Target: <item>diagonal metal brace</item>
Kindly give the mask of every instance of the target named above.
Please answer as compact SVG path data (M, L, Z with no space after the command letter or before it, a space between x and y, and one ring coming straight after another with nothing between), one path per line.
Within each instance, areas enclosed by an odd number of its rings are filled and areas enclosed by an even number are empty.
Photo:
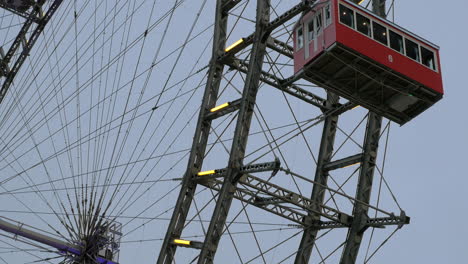
M28 39L24 43L25 36L32 26L34 20L27 20L23 25L18 35L15 39L13 43L8 51L3 58L2 63L9 64L11 60L14 56L20 47L20 44L23 43L23 48L15 62L12 64L11 69L6 76L6 78L2 85L0 89L0 103L2 102L6 94L16 75L28 56L30 51L39 37L43 31L46 25L50 20L57 10L63 1L64 0L55 0L50 6L46 14L42 17L40 21L30 35ZM32 11L32 15L36 15L41 11L36 8Z
M271 32L293 18L299 14L307 10L311 9L316 0L305 0L290 9L272 21L267 24L266 28L266 32L265 36L269 36ZM252 34L245 38L243 38L243 42L238 45L232 49L226 52L217 59L222 61L244 49L253 43L255 33Z
M271 37L267 40L267 47L291 59L293 59L294 48L286 43L279 40L275 38Z
M286 189L262 179L256 177L251 175L245 175L240 179L239 184L249 187L269 196L281 199L285 202L294 205L307 212L312 212L319 215L336 222L349 226L352 221L352 217L334 208L324 205L320 205L310 199ZM313 207L320 208L320 210L314 210Z
M9 12L14 13L14 14L24 18L32 21L36 23L40 23L40 19L37 15L36 17L36 13L34 12L23 12L15 9L9 6L2 2L0 2L0 8L2 8L9 11ZM39 9L42 7L39 5L37 5L33 8L37 8ZM41 14L37 14L38 15L40 15Z
M326 100L323 98L311 92L301 88L295 85L279 78L273 74L269 73L265 71L261 71L260 78L262 82L287 93L297 98L315 106L319 108L323 111L328 109L325 104ZM224 62L233 69L237 70L244 73L248 73L248 64L245 62L236 58L232 59Z
M261 172L272 171L272 175L274 176L279 171L281 164L278 158L275 161L271 162L253 164L245 165L240 168L240 175L251 173L256 173ZM198 181L204 181L216 178L225 177L228 169L226 168L222 168L224 169L217 169L208 174L207 174L200 176L196 176Z
M259 192L246 189L247 188L237 187L234 193L234 198L238 200L246 203L281 217L293 222L297 224L302 226L303 220L306 215L298 210L294 209L287 205L283 205L279 203L258 203L259 197ZM215 179L208 182L200 183L205 186L216 191L221 190L222 185L222 181Z
M360 153L355 155L341 159L334 161L332 161L328 163L323 166L323 169L327 171L330 171L338 169L347 167L361 162L362 160L362 154Z
M387 217L372 218L368 218L366 222L363 224L362 228L374 227L375 228L385 228L385 226L398 226L398 228L402 228L405 225L410 224L410 217L407 216L403 210L398 217L394 215ZM319 229L345 228L350 227L333 221L320 221L317 223L315 223L315 227Z
M242 1L240 0L227 0L222 7L223 12L226 14L233 8Z
M238 110L240 106L241 100L239 99L228 103L229 105L221 110L215 112L211 112L207 114L206 115L206 119L209 120L213 120L230 113Z

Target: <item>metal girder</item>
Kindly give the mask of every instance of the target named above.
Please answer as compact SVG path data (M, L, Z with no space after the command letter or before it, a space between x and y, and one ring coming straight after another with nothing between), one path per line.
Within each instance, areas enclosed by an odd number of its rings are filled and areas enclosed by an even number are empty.
M320 108L321 110L325 110L330 109L325 105L326 100L312 93L293 84L287 84L287 82L268 72L262 71L260 74L260 79L262 82L287 93L301 100ZM225 63L232 68L244 73L248 73L248 64L245 62L236 58L234 58Z
M306 214L298 210L294 209L287 205L283 205L279 203L266 203L262 204L258 202L263 198L259 196L259 191L254 191L243 188L238 186L234 192L234 197L238 200L242 201L246 203L262 209L266 211L274 214L301 225L304 223L302 221ZM202 184L207 187L214 190L219 191L221 190L223 183L222 181L216 179L211 181L203 183Z
M249 204L275 214L279 216L299 224L307 228L303 220L307 213L313 212L326 218L332 220L329 222L337 225L348 226L351 224L351 216L330 207L314 204L314 201L291 191L249 174L244 174L239 180L238 185L234 193L234 197ZM217 191L221 190L222 185L222 181L214 178L209 181L205 181L202 185ZM314 226L317 223L307 223Z
M250 171L255 171L251 168L245 168L241 171L245 173L241 176L234 194L234 198L294 222L302 226L308 230L316 230L336 228L349 228L352 222L352 216L314 201L301 195L274 184L269 181L259 178L247 173ZM403 211L400 216L391 215L387 217L373 218L368 219L365 225L368 227L383 227L389 225L396 225L401 226L409 223L410 219ZM201 184L216 191L221 190L223 183L218 177L209 177L202 181ZM274 175L277 162L270 162L260 166L266 169L258 169L257 172L264 171L273 171ZM321 221L317 219L313 219L309 221L304 221L307 214L313 214L330 219L332 221ZM327 186L316 184L317 188L322 187L324 192ZM219 174L226 175L220 171ZM326 173L326 169L322 172Z
M316 1L317 0L304 0L298 4L293 7L278 17L274 20L268 23L265 29L265 33L268 33L262 37L266 38L270 38L269 34L275 29L279 27L285 23L299 14L311 8ZM230 57L254 43L254 39L255 33L254 33L243 39L243 42L238 45L230 50L226 52L219 57L220 60L225 60Z
M372 3L372 8L374 13L381 17L386 18L386 0L373 0Z
M357 185L356 200L363 203L355 203L353 210L353 223L349 229L340 261L340 264L355 264L359 250L365 231L368 227L366 224L369 219L368 214L369 207L365 205L370 202L373 179L376 163L382 123L382 117L372 112L369 112L368 119L364 141L361 166ZM385 0L373 0L373 12L382 17L385 17Z
M270 33L275 29L301 13L311 8L311 6L317 1L315 0L302 0L301 2L281 15L279 16L268 24L267 28L267 32Z
M25 38L26 33L29 31L33 24L33 20L27 20L23 25L20 31L12 44L8 50L6 54L2 54L1 63L0 65L1 69L1 73L0 77L6 76L10 76L11 70L9 64L13 56L17 51ZM4 53L3 48L2 49L2 53Z
M228 12L243 0L228 0L223 4L222 9L225 15L227 15Z
M5 3L0 0L0 8L2 8L9 11L10 12L14 13L16 15L23 17L23 18L32 20L35 22L39 22L40 20L40 16L42 14L35 13L32 11L29 12L21 10L21 11L14 8ZM38 8L40 8L44 2L45 1L41 1L37 3L36 3L33 5L32 6L33 9ZM38 15L39 15L39 16L35 16Z
M32 48L47 24L55 13L63 0L55 0L50 6L45 15L38 21L29 18L24 24L7 53L5 55L2 61L3 68L2 70L5 74L6 79L4 81L0 90L0 104L4 98L16 75L28 56ZM21 45L22 49L13 65L14 66L9 66L11 60L18 51ZM35 17L41 12L39 8L35 8L32 12L30 16ZM27 39L27 35L34 22L38 24Z
M277 173L280 168L280 163L279 159L277 159L273 162L269 162L253 164L245 165L239 168L239 175L243 175L244 174L261 172L272 171L273 176ZM205 173L201 173L202 175L198 174L197 179L197 180L202 181L208 180L214 178L225 177L227 173L229 168L224 168L222 169L218 169L206 172Z
M355 203L353 211L354 220L348 232L347 239L345 243L343 252L340 263L343 264L351 264L356 262L359 249L365 231L368 227L366 224L369 218L367 214L369 208L365 204L369 203L371 194L374 173L376 162L381 130L382 117L370 111L368 119L364 144L364 148L361 167L358 180L356 195L356 200L363 203Z
M341 159L334 161L329 162L323 166L323 169L329 171L338 169L342 168L359 163L362 161L362 154L360 153L355 155Z
M366 220L365 226L370 227L380 228L384 228L386 226L397 226L400 228L404 225L409 224L410 222L410 217L406 216L403 211L400 216L392 216L388 217L370 218ZM318 229L348 228L350 227L333 221L320 221Z
M315 175L315 181L319 184L314 184L312 192L311 199L314 203L315 209L323 205L328 177L329 176L328 171L324 168L327 163L329 163L333 154L335 137L336 135L339 113L329 116L325 118L320 147ZM304 220L304 224L310 226L305 229L295 259L295 264L308 264L317 235L320 228L311 224L314 222L319 222L321 215L316 213L309 213L307 217ZM327 104L330 107L338 103L339 97L331 93L328 93Z
M2 76L6 76L10 70L8 63L6 63L4 59L5 59L6 55L4 50L3 47L0 47L0 79Z
M294 48L286 43L272 37L270 37L267 42L267 47L291 59L293 59Z
M240 99L228 103L229 105L221 110L212 112L211 110L208 111L206 115L206 119L210 119L213 120L220 117L230 113L238 110L240 106L241 101Z
M268 23L270 15L270 0L257 0L256 27L252 49L250 56L249 70L247 74L242 96L242 100L238 116L229 158L227 173L221 189L218 193L218 197L214 211L204 241L204 245L198 258L198 264L213 264L216 251L223 232L229 210L233 200L240 169L243 165L243 161L249 132L257 95L264 58L266 51L266 41L269 34L268 27Z
M239 184L252 188L257 191L272 197L279 199L283 202L296 206L307 212L316 214L338 223L345 225L349 225L351 223L352 217L338 210L331 207L320 204L313 200L300 195L289 190L276 185L251 175L246 175L241 178ZM313 223L302 223L305 225L310 225Z
M196 189L197 183L193 178L202 168L204 158L211 126L211 119L206 117L208 112L215 106L223 73L224 67L216 58L223 54L226 44L226 35L227 29L228 13L223 9L227 3L232 1L217 0L214 31L212 58L209 68L209 72L196 129L188 163L186 172L182 181L182 184L176 205L163 242L157 262L159 264L172 264L177 247L177 244L172 243L174 239L180 238Z
M306 102L316 106L326 111L325 104L326 100L316 95L293 84L289 79L283 80L268 72L262 71L261 76L261 81L270 85ZM254 34L252 34L247 37L243 38L243 42L223 54L219 59L224 62L232 68L233 68L244 73L248 73L248 64L234 57L235 54L253 43L253 38ZM274 29L295 16L309 8L316 1L311 1L303 1L286 12L273 21L269 23L268 29ZM267 47L289 58L293 59L294 48L286 43L270 36L267 40Z

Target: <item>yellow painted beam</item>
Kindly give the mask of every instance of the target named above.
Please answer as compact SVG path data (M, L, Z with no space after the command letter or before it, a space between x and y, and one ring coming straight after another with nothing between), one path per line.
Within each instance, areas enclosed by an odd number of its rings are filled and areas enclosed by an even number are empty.
M174 243L176 244L189 246L191 245L191 241L179 239L174 239Z
M223 104L222 104L211 109L210 112L215 112L225 108L229 106L231 104L228 102Z
M210 175L215 173L215 170L211 170L207 171L200 172L196 175L201 176Z
M240 44L244 42L244 39L242 38L240 39L239 40L235 42L231 45L225 49L225 52L229 52L230 51Z

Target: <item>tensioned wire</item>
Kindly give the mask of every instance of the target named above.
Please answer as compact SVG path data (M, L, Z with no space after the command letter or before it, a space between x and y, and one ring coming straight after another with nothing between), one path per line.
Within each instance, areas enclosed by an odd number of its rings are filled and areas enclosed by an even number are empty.
M80 143L79 145L81 145ZM88 140L88 142L89 142L89 141Z

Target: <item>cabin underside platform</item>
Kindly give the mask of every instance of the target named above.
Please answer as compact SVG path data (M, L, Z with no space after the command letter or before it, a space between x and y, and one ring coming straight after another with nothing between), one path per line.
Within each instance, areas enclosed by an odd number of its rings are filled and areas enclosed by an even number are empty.
M399 73L364 56L349 48L337 43L332 46L304 67L302 71L298 73L299 77L318 85L336 94L368 109L401 125L404 124L423 112L435 103L442 98L442 94L438 93L431 89Z

